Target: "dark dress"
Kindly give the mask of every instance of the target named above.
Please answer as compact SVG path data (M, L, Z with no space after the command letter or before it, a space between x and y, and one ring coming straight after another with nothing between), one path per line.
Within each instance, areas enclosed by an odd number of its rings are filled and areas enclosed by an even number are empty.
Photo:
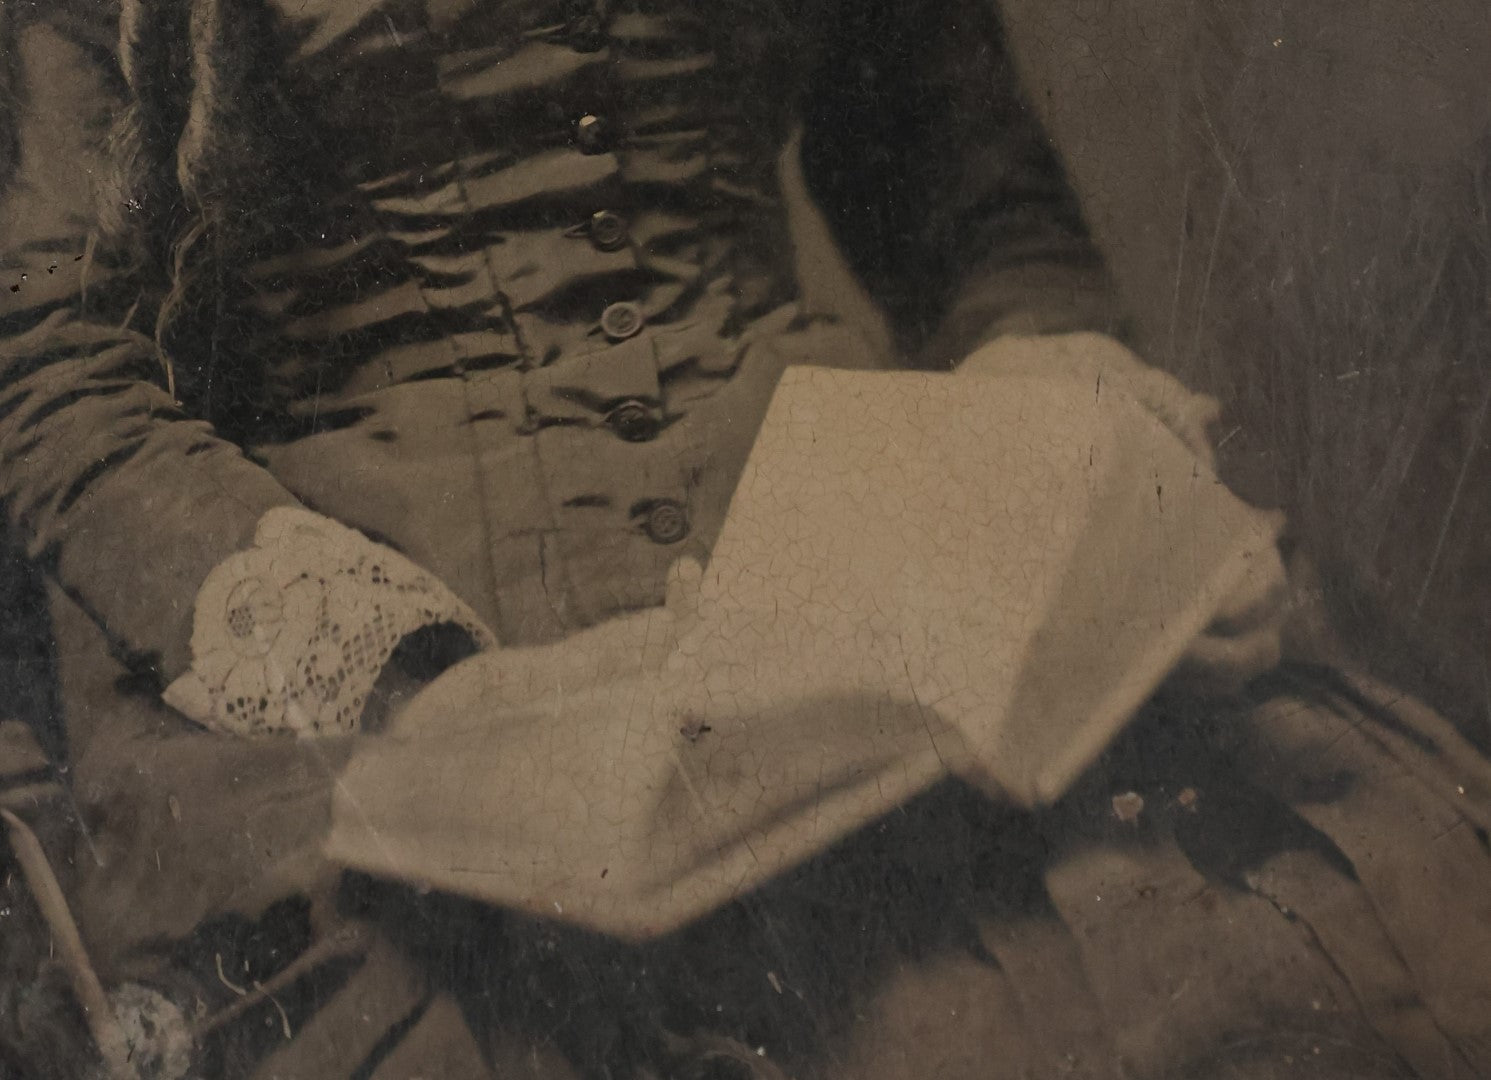
M1436 717L1341 678L1280 676L1223 716L1150 713L1066 801L1046 814L1008 813L950 785L768 888L663 941L637 948L358 878L341 887L342 948L328 948L325 914L294 895L252 912L223 910L223 895L316 836L340 745L226 743L193 729L159 702L160 686L184 669L195 590L272 506L304 505L399 549L469 602L505 644L543 642L661 599L666 570L683 550L706 551L777 374L789 362L861 364L868 348L853 326L802 298L781 157L797 150L834 234L917 363L947 364L997 334L1115 329L1105 277L1053 155L1023 100L988 5L522 0L246 0L193 4L192 49L131 50L131 42L171 39L171 5L146 4L123 49L132 93L179 120L183 172L211 178L220 229L171 326L169 378L148 328L162 296L151 276L84 256L97 208L72 170L94 161L118 83L113 39L87 4L11 19L17 58L66 63L73 77L30 81L8 206L7 273L27 277L7 298L0 351L0 493L10 537L49 583L61 698L53 724L82 827L64 877L105 981L143 980L217 1021L201 1041L205 1077L647 1076L1473 1076L1491 1068L1491 866L1483 829L1487 769ZM216 70L217 94L194 114L207 56L254 57ZM1115 817L1113 796L1134 791L1149 809L1138 824ZM234 984L270 987L234 1012Z

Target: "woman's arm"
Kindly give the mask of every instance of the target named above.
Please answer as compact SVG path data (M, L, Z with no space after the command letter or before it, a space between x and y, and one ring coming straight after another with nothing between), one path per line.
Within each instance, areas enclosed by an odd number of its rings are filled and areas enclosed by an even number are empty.
M90 237L99 215L93 182L112 168L105 146L109 121L122 104L100 46L43 15L30 25L13 26L6 48L17 57L21 84L13 122L19 159L0 199L4 289L0 293L0 493L6 525L71 595L105 627L121 655L169 680L188 667L193 595L213 566L251 540L257 520L271 507L294 504L293 496L203 423L185 416L163 388L158 351L132 315L142 291L133 277L90 259Z
M0 200L0 503L4 527L105 630L121 660L172 688L167 700L193 719L224 730L319 729L329 717L355 717L387 657L401 639L433 621L456 622L482 643L490 639L466 606L394 553L299 507L293 495L205 422L188 416L165 389L159 350L139 315L145 290L138 276L91 257L91 238L102 212L95 181L114 167L106 147L109 124L122 103L106 28L69 16L61 4L23 25L10 25L0 51L16 59L8 122L15 151ZM376 631L380 648L359 650L358 671L346 670L340 641L321 641L328 611L350 639L356 630ZM305 578L297 607L281 603L290 554ZM319 680L312 697L292 701L292 676ZM248 725L238 698L269 702ZM274 615L275 654L264 652L266 615ZM313 652L325 670L299 670ZM398 595L386 584L390 574L402 584Z
M1109 280L1055 152L1020 88L993 1L867 0L858 4L840 3L821 29L818 68L806 100L805 175L850 262L889 316L907 356L918 366L948 367L999 335L1084 331L1115 332L1119 319Z

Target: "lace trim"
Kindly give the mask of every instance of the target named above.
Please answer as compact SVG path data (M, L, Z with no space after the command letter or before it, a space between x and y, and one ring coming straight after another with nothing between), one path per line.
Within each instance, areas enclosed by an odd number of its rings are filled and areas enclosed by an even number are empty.
M244 736L288 731L301 736L355 731L370 691L399 642L414 631L438 624L454 624L466 630L481 649L495 644L495 637L473 611L444 585L398 553L324 517L299 508L281 507L267 511L257 526L253 548L231 555L211 572L198 593L194 615L191 669L165 689L164 701L191 718L215 730Z

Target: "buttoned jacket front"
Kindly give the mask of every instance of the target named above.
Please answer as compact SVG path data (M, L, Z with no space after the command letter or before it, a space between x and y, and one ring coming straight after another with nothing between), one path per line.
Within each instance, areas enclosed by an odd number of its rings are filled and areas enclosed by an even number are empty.
M993 10L973 0L929 19L913 5L698 4L677 0L242 0L196 5L188 35L199 58L130 56L173 5L144 3L125 22L123 50L89 4L10 16L21 67L64 64L74 78L30 79L14 118L18 152L7 198L8 293L0 362L0 475L9 530L107 632L121 657L180 671L195 590L210 566L241 545L269 506L302 503L399 548L465 598L508 643L551 639L619 611L657 602L667 566L692 545L705 551L782 364L863 362L864 345L851 326L802 301L782 160L802 130L807 181L852 267L891 316L906 354L946 363L998 332L1109 327L1104 279L1053 154L1018 90ZM173 322L166 355L152 335L164 287L89 247L96 220L112 210L70 171L112 168L101 138L122 94L184 119L175 159L185 171L206 55L253 56L218 93L225 144L253 148L217 174L224 191L197 195L227 224ZM121 212L163 217L180 234L190 226L170 192Z

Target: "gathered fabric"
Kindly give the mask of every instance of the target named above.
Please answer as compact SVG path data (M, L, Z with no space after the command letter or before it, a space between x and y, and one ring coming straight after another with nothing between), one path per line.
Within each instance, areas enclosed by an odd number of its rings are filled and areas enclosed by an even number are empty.
M394 638L442 621L500 649L566 642L661 603L679 560L713 556L783 372L797 365L864 366L861 332L804 295L780 159L798 152L809 190L849 266L887 313L904 364L948 369L972 354L1000 386L1040 377L1046 363L1126 381L1145 432L1198 466L1148 499L1146 462L1135 466L1148 525L1204 482L1204 407L1108 347L1117 325L1108 282L1056 157L1023 99L991 5L657 0L124 0L120 31L106 5L0 5L4 262L14 287L0 292L0 498L5 536L47 597L56 697L39 718L68 798L42 831L98 977L138 1007L188 1019L198 1076L367 1080L506 1076L619 1078L1142 1077L1471 1077L1491 1072L1490 782L1484 760L1432 712L1354 675L1289 667L1214 709L1142 701L1156 673L1141 664L1110 674L1135 700L1047 720L1042 711L1131 644L1112 624L1068 667L1031 665L1000 720L1053 744L981 789L931 752L882 791L789 859L756 866L748 830L733 851L739 884L689 908L665 880L647 882L668 919L630 935L566 920L549 894L499 897L377 864L378 807L343 779L392 743L350 721ZM916 416L925 476L939 426L910 391L839 420L837 439L869 458L876 415ZM106 134L121 107L146 120L136 161L152 179L92 189L88 175L123 176ZM685 717L665 735L686 772L709 779L710 718ZM326 837L350 821L371 838L358 875L327 855ZM612 872L582 820L568 835L592 841L574 895L596 894ZM677 837L704 836L739 809L726 798L714 820L675 801ZM106 247L99 223L144 222L134 260ZM331 728L319 739L223 735L246 715L246 727ZM954 700L958 680L930 667L905 681ZM536 792L583 819L589 790ZM786 766L823 751L805 722L787 731L802 744ZM492 777L468 754L450 776L474 788ZM1088 332L1065 362L1042 350L1070 331ZM1011 580L1051 568L1034 556L996 568ZM1095 521L1082 536L1116 545L1132 535ZM280 631L309 622L317 659ZM804 796L780 815L813 826L814 802ZM674 843L659 865L711 858ZM1081 594L1048 603L1079 626ZM1043 557L1065 533L1025 536ZM907 563L869 576L943 572Z

